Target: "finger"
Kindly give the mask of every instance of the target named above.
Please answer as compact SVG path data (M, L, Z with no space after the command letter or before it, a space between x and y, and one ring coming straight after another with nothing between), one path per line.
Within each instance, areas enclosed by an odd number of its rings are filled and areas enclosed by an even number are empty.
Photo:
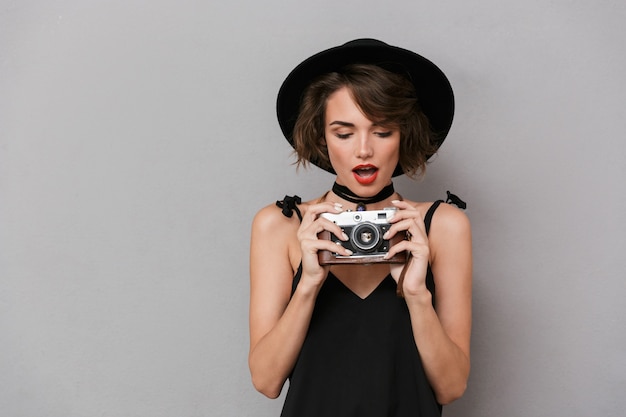
M393 218L392 216L391 222L393 223L409 218L418 218L422 219L423 215L419 209L411 204L403 201L394 200L393 204L399 209L395 212Z
M402 210L411 210L411 209L415 210L416 208L414 205L406 201L402 200L392 200L392 204L396 207Z
M311 229L315 235L319 237L320 233L327 231L331 233L341 240L346 241L350 239L346 234L341 227L332 221L323 217L320 217L315 221L311 227Z
M391 247L385 256L385 259L389 259L402 252L406 252L414 258L419 259L429 259L430 254L429 245L425 242L419 242L401 241Z
M384 239L389 240L393 238L397 233L404 232L407 234L407 239L410 240L418 240L418 241L426 239L425 227L422 220L418 218L407 218L409 219L404 219L392 224L387 232L383 236Z
M344 256L351 256L353 252L339 244L329 240L309 239L302 242L302 247L303 251L311 254L315 254L319 251L324 250L334 253L337 253Z
M343 207L340 203L324 202L323 203L315 204L309 207L306 212L305 217L309 216L308 217L312 219L316 219L320 214L325 213L332 213L337 214L343 212Z
M313 224L318 220L320 214L324 213L328 213L337 214L343 211L341 204L338 204L327 202L324 203L316 204L309 207L303 217L302 222L299 229L299 234L302 235L306 234L305 231L310 229ZM320 232L324 229L319 229L319 225L315 225L313 230L317 230L313 233L316 234Z

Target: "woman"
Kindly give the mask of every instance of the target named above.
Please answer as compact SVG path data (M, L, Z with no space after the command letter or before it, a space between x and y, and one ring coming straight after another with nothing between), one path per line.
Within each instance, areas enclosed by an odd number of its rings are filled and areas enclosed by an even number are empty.
M262 209L253 220L251 243L250 366L254 386L269 398L277 398L287 378L290 382L282 416L440 416L441 406L461 397L466 387L470 365L469 354L471 319L471 238L468 218L458 209L447 204L406 201L393 188L392 178L402 174L415 176L423 172L427 159L437 150L451 126L454 104L452 92L446 77L433 63L412 52L371 39L359 39L314 55L295 68L282 85L278 98L278 116L283 132L294 148L300 164L312 163L336 175L332 190L315 200L303 203L296 196ZM407 237L390 247L386 255L362 263L320 264L319 252L334 253L345 260L354 255L348 246L317 237L325 230L344 243L352 239L324 213L336 214L359 210L380 210L390 207L397 209L383 238ZM404 264L386 262L399 254L407 254Z

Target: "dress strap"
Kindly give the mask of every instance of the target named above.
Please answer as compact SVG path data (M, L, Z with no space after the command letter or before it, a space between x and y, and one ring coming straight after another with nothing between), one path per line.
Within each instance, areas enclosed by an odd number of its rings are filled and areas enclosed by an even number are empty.
M302 261L301 261L295 275L294 276L292 282L292 287L291 294L293 297L293 295L300 280L302 273Z
M302 221L302 215L297 205L301 203L301 199L298 195L290 196L286 195L283 200L276 201L276 205L282 209L282 214L291 219L294 211L296 213L301 223Z
M443 200L437 200L430 206L425 216L424 221L425 226L426 230L426 234L428 235L430 229L432 218L434 214L434 213L441 203L443 203Z
M424 220L427 236L430 229L431 222L435 211L440 204L444 202L443 200L437 200L431 205L426 214ZM449 191L447 191L447 198L445 202L446 203L455 205L461 209L466 210L467 204L457 196Z

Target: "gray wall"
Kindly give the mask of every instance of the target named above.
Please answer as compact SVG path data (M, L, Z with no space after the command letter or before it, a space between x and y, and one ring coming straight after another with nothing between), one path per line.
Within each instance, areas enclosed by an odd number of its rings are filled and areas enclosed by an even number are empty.
M620 0L486 1L248 1L154 1L2 0L0 4L0 405L1 416L277 416L282 402L267 400L251 388L247 366L248 235L255 210L289 193L313 199L329 187L332 177L316 169L296 173L274 117L276 89L291 68L310 54L357 37L376 37L423 53L444 68L455 88L458 110L451 134L423 181L399 180L396 186L406 197L425 200L443 197L449 188L468 201L475 242L475 309L472 376L465 397L445 410L448 417L622 416L626 405L625 258L626 98L626 3Z

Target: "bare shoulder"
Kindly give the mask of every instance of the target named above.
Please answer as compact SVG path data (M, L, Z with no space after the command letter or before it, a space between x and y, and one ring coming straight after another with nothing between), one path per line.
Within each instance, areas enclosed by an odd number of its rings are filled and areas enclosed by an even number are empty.
M434 212L431 225L431 233L437 234L442 233L446 234L450 233L455 234L464 234L470 232L470 221L466 214L458 208L450 204L440 204Z
M464 262L471 263L471 226L468 216L460 209L452 205L443 203L438 206L434 212L432 217L428 239L430 243L431 253L433 264L438 260L444 260L448 263L450 258L465 259Z
M431 233L437 233L445 231L453 231L462 232L465 230L469 231L470 223L468 218L463 211L452 205L443 203L436 208L431 221ZM412 204L425 216L428 211L435 202L416 202L408 201Z
M429 240L432 251L437 252L439 248L448 246L452 243L457 242L469 242L471 239L471 228L469 219L463 211L456 207L450 204L442 203L437 207L432 216L429 233ZM434 203L432 202L410 202L425 216Z
M275 204L271 204L264 207L258 211L253 220L253 231L277 233L287 233L295 228L297 229L299 223L297 215L294 213L290 218L283 214L282 209Z
M296 212L291 210L291 217L287 216L283 211L283 209L274 203L261 208L256 214L253 220L253 230L257 230L267 232L271 232L275 235L277 233L284 233L288 234L295 233L301 223ZM310 201L308 202L303 202L297 205L297 206L303 216L305 214L309 206L316 201Z
M265 316L263 312L271 311L270 317L278 317L288 302L293 274L297 267L294 254L298 223L296 214L289 218L282 213L282 209L273 204L261 208L253 219L250 242L250 270L251 290L250 294L251 304L250 311L255 320Z
M290 263L293 270L296 270L300 259L299 244L297 238L297 233L300 226L300 220L295 212L289 217L283 213L283 209L274 204L270 204L259 210L255 216L252 223L251 242L251 251L253 259L258 259L262 263L267 262L271 259L275 263L279 263L286 260ZM305 202L297 206L303 216L306 212L311 202Z

